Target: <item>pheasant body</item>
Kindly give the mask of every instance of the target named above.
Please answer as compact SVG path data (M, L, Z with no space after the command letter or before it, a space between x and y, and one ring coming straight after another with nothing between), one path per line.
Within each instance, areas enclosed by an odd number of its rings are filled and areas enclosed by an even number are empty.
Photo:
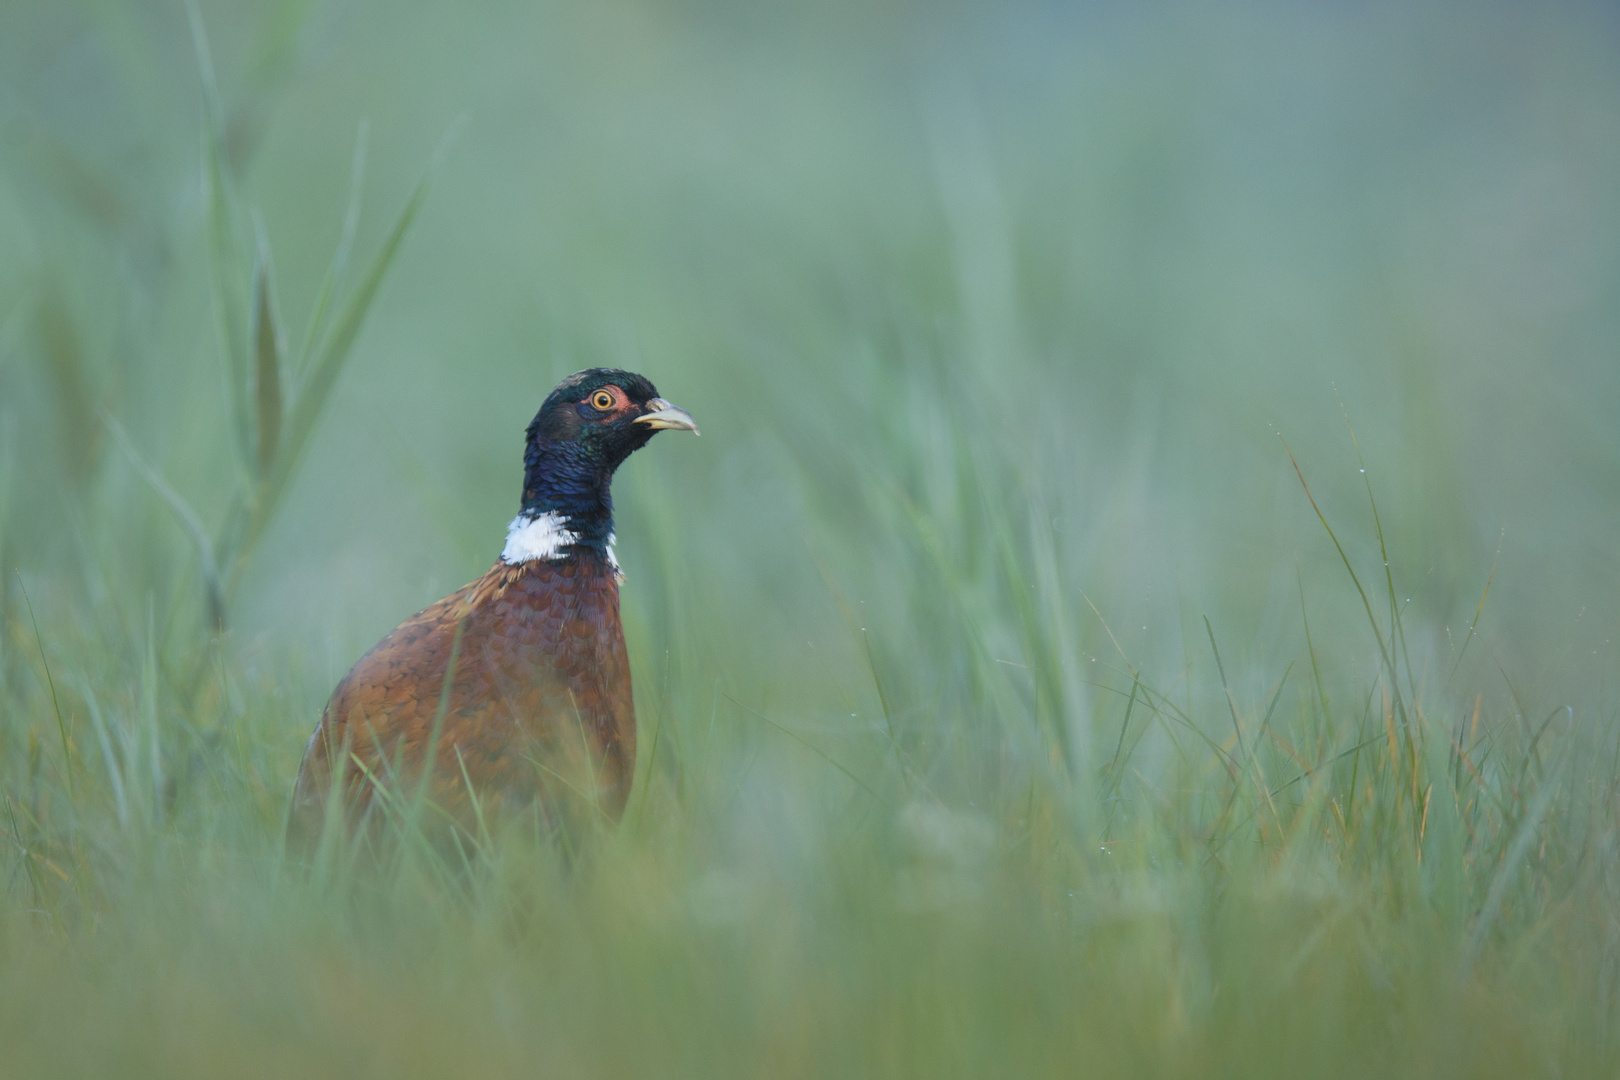
M350 821L377 817L379 799L409 799L422 790L433 807L470 834L491 815L539 809L549 820L565 804L617 820L628 798L633 777L636 739L631 677L619 611L619 584L608 488L614 468L657 430L668 427L697 431L688 415L659 398L648 381L628 372L597 369L570 377L553 392L529 429L523 510L512 524L501 559L482 577L409 618L360 659L335 689L304 755L294 794L290 832L305 839L319 833L330 794L339 793Z

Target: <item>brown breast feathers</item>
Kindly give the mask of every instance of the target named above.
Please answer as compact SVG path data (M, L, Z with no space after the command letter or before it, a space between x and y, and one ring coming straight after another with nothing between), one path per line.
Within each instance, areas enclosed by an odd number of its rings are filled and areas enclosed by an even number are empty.
M599 814L616 821L630 792L635 755L635 728L630 675L619 612L617 575L602 558L586 553L557 561L533 560L516 565L499 563L484 576L405 621L362 658L336 687L304 756L294 796L292 831L306 838L318 835L330 792L337 791L355 818L395 812L416 795L437 722L438 734L423 817L449 818L472 834L478 813L529 812L538 804L545 818ZM339 781L334 785L333 761L342 761Z

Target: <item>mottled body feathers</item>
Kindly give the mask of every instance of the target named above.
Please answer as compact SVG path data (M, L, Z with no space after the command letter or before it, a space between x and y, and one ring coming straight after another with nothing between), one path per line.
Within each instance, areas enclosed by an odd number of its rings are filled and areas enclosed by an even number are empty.
M306 751L294 798L300 831L316 830L333 781L334 761L344 765L339 788L356 818L368 815L379 784L412 797L438 724L437 750L427 792L429 802L471 833L478 823L470 795L475 792L485 815L526 811L538 799L548 807L575 800L612 820L620 815L630 790L635 757L635 726L631 678L619 614L617 574L602 558L588 555L557 561L533 560L516 565L499 563L484 576L405 621L362 658L336 688Z

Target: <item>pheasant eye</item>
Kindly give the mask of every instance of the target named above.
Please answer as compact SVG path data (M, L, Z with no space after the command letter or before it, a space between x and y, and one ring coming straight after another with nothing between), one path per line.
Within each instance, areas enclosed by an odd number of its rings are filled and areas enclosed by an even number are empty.
M612 395L606 391L602 390L595 393L591 399L591 403L597 410L604 411L608 411L613 407L614 399Z

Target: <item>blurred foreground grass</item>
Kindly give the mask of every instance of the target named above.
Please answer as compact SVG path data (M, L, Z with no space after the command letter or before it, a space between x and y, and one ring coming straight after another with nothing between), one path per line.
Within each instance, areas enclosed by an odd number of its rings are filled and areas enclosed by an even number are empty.
M207 100L185 7L18 4L0 10L0 1035L6 1075L1612 1075L1620 1066L1620 739L1613 679L1620 594L1620 28L1602 7L1108 7L585 5L203 5L219 98ZM335 678L389 626L488 567L516 501L522 427L558 376L598 362L640 369L703 423L704 439L654 444L616 485L643 758L629 813L571 872L522 842L495 844L460 873L404 856L381 870L298 873L281 861L280 828L299 751ZM469 114L348 348L345 315L443 134ZM326 355L340 372L304 447L299 409ZM359 214L344 215L363 120Z

